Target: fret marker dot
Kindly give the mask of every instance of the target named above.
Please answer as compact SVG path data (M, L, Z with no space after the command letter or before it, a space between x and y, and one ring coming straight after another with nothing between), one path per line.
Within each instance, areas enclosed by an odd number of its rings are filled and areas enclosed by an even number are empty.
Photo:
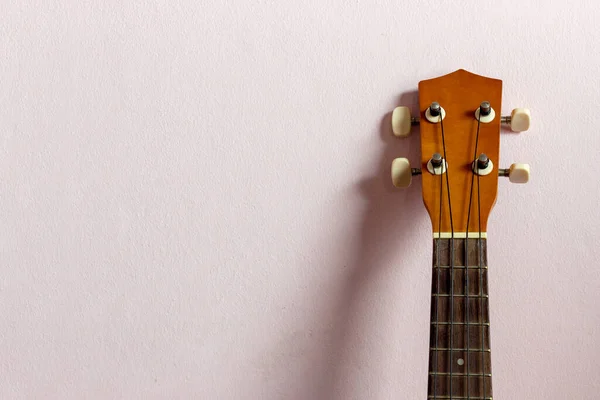
M460 357L457 361L458 365L462 366L463 364L464 366L464 360L461 358Z

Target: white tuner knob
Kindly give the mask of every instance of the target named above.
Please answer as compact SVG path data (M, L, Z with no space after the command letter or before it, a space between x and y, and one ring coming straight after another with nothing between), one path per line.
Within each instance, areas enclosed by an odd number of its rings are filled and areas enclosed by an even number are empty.
M392 161L391 171L392 181L394 185L399 188L406 188L410 186L412 180L412 176L413 172L411 168L409 160L406 158L397 158Z
M530 168L529 164L517 163L513 163L509 169L500 170L500 176L508 176L511 183L521 183L521 184L529 182L530 172Z
M406 137L410 134L411 130L411 126L412 120L410 111L408 107L403 106L394 108L392 115L392 130L394 135L398 137Z
M515 108L512 112L510 117L503 117L503 122L510 124L511 130L515 132L521 132L526 131L530 128L531 118L530 110L525 108Z

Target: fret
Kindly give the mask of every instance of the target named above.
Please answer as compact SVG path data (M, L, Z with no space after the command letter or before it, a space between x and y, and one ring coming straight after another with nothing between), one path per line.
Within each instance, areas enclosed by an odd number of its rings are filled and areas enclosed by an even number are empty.
M483 349L474 347L470 347L468 350L465 348L458 348L438 347L430 347L430 351L446 351L461 352L459 351L468 352L491 352L491 349Z
M475 399L484 397L488 398L492 398L491 384L492 380L492 376L478 376L454 375L451 377L448 375L443 376L429 375L428 392L428 398L433 398L434 388L434 382L436 387L436 399L455 399L464 398ZM450 381L452 384L452 393L450 393ZM467 381L469 389L467 394Z
M447 322L439 321L441 322L431 321L431 324L442 325L460 325L479 326L488 326L491 324L487 323L481 323L469 322L468 324L465 322L451 321L453 322Z
M432 279L432 293L446 294L450 294L450 283L453 283L453 290L455 295L459 295L466 294L466 281L467 273L464 271L468 271L469 287L469 295L472 296L488 293L488 288L487 269L471 268L455 268L452 271L450 268L438 269L437 268L433 270ZM438 290L438 274L440 283ZM481 277L483 281L483 287L481 287ZM451 275L453 279L451 280Z
M490 296L483 294L485 295L475 295L471 294L467 296L468 295L462 294L449 294L443 293L437 294L439 293L433 293L432 296L435 297L460 297L479 298L486 298L486 299Z
M460 399L479 400L493 400L493 398L491 397L479 397L467 396L469 397L463 396L435 396L435 397L432 395L428 396L428 399L455 399Z
M490 377L492 376L491 372L490 374L476 373L462 373L456 372L451 375L453 376L474 377ZM451 374L450 373L442 372L430 372L429 375L446 376L450 376Z
M454 321L466 322L467 316L466 309L468 300L468 318L469 322L489 322L489 308L488 306L489 298L474 297L470 296L467 300L467 297L456 297L452 298L448 296L444 297L432 296L431 311L432 321L442 321L449 322L451 319L451 314L450 305L453 304ZM437 320L436 318L437 311Z
M457 269L465 269L465 266L459 265L449 266L445 265L439 266L434 265L433 268L436 269L448 269L452 268ZM471 269L488 269L488 267L486 266L469 266L466 268Z
M490 348L490 325L488 321L479 321L473 324L471 319L468 324L464 320L457 324L456 321L443 321L443 324L437 323L435 320L430 323L430 346L434 347L437 342L437 347L450 347L450 333L452 333L452 347L458 347L463 346L471 348ZM486 336L483 339L483 347L482 344L482 336Z
M433 266L437 265L448 266L452 264L457 265L465 265L465 238L455 239L454 240L450 239L438 239L434 240L433 257ZM469 256L467 264L471 266L488 265L487 260L487 248L486 239L480 239L470 238L468 241L468 256ZM454 242L454 263L451 262L451 243ZM439 260L438 257L438 248L435 246L439 246ZM481 250L479 247L479 243L481 243Z
M428 371L430 375L450 375L448 367L450 361L452 361L454 367L452 371L452 376L481 376L488 373L491 377L490 361L491 363L491 353L489 348L482 352L480 349L475 351L471 348L468 352L464 349L457 349L451 352L448 350L435 350L430 353L430 367ZM436 357L437 359L437 369L436 366Z

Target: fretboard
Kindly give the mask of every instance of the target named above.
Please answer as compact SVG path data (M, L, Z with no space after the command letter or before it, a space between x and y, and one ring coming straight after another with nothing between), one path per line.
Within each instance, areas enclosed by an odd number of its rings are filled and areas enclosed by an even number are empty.
M431 317L428 392L428 399L453 399L488 400L492 399L491 359L487 266L486 239L482 238L456 239L434 239L431 308Z

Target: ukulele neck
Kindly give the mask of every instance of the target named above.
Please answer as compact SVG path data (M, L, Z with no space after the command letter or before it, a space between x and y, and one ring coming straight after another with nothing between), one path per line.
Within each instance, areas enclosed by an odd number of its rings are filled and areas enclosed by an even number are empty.
M492 400L492 389L488 279L486 236L470 233L466 239L464 234L455 234L453 238L434 238L433 255L433 274L432 285L428 393L428 399L453 399Z

